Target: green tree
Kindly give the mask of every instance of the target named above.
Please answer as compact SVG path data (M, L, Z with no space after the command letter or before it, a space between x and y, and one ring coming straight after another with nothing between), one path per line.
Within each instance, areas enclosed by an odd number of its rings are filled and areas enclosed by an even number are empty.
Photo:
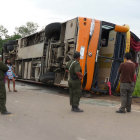
M3 43L6 38L8 38L8 34L7 36L8 30L2 25L0 25L0 53L1 55L2 47Z
M0 54L1 54L3 42L2 38L0 38Z
M7 32L8 34L8 30L2 25L0 25L0 38L4 38L2 37L7 38L8 37Z
M5 41L13 40L16 40L22 37L20 36L22 35L16 34L12 35Z
M22 36L23 37L27 36L28 35L32 34L36 32L38 28L39 27L37 23L29 22L27 22L26 25L21 25L23 26L17 27L15 28L16 32L16 34L18 34Z

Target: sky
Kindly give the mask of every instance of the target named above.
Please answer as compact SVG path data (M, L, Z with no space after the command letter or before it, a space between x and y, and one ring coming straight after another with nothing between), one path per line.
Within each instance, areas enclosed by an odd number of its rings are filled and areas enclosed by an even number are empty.
M9 30L9 35L13 34L15 30L15 27L20 27L18 26L24 25L28 22L34 22L38 24L39 26L39 31L43 28L48 24L54 22L63 22L72 19L76 17L86 17L94 19L102 20L116 24L121 25L127 24L130 26L130 30L133 32L140 38L140 9L139 11L140 5L140 0L3 0L1 1L0 14L1 19L0 21L0 25L2 25Z

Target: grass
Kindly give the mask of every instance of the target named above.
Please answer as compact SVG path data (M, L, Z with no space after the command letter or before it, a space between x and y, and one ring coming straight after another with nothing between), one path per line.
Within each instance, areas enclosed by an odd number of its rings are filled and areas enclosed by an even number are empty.
M135 88L133 94L133 96L140 97L140 71L139 71L136 83Z

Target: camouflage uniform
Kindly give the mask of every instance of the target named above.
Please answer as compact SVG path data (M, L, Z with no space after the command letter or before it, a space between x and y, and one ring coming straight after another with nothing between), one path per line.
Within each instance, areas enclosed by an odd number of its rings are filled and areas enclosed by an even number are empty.
M70 105L73 107L78 107L79 105L79 103L81 95L81 81L76 74L76 72L81 72L81 68L79 62L75 60L71 60L70 63L69 61L66 67L66 69L68 69L70 74L70 78L68 82L69 86L70 101Z
M0 112L4 112L7 111L6 106L6 92L4 79L5 75L5 72L7 72L8 68L6 65L1 62L0 63Z

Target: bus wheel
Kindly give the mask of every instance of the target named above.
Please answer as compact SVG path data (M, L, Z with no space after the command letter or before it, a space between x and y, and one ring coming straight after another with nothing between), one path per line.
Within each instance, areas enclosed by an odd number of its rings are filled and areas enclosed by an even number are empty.
M14 46L12 45L8 45L7 48L8 53L9 52L14 50Z
M61 23L52 23L48 25L45 27L45 36L48 38L46 39L54 38L55 40L59 40L60 36L61 28Z
M42 82L46 83L50 81L54 81L55 77L55 73L53 72L47 72L47 73L40 76L40 82Z

